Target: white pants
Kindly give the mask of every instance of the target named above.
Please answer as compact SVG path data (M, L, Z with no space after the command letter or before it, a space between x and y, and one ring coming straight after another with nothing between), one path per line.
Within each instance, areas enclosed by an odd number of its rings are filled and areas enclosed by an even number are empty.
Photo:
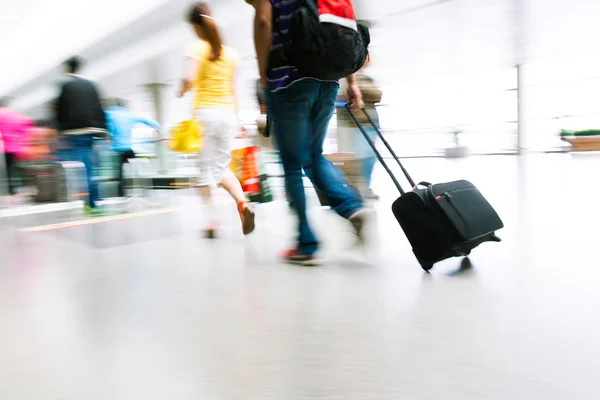
M203 135L203 146L198 155L198 165L200 173L197 186L207 186L220 183L226 177L233 174L230 168L231 156L233 141L238 128L237 115L232 111L215 108L203 108L196 111L196 116L200 123Z

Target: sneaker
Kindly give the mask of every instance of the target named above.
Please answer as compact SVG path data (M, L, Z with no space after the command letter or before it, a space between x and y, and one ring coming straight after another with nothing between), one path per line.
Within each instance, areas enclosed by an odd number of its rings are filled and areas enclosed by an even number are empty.
M84 213L89 216L99 216L105 214L105 211L101 209L97 208L93 208L88 205L87 204L84 208Z
M304 266L318 266L319 262L317 258L313 255L304 255L300 253L297 249L291 249L286 251L282 254L282 258L286 263Z
M255 230L255 214L253 210L247 202L240 202L238 205L238 211L240 215L242 225L243 235L247 235L251 233Z
M369 200L379 200L380 197L370 189L369 189L365 195L364 198L368 199Z
M209 227L211 228L204 229L202 232L202 234L205 239L216 239L217 237L216 229L213 227Z
M365 242L365 226L371 212L367 209L363 208L353 214L349 219L349 221L352 225L354 229L358 244L363 246Z

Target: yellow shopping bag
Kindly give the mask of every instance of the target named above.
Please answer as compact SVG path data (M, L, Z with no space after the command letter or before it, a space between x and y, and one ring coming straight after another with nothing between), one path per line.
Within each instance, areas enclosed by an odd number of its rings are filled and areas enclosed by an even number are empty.
M182 153L193 153L199 151L202 146L202 133L200 123L195 119L183 121L171 129L171 136L169 146L172 151Z

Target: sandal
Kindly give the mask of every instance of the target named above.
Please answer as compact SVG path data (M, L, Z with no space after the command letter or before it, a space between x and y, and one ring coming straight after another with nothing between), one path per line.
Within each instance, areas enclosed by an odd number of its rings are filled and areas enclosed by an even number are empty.
M247 235L251 233L255 230L255 213L247 202L243 201L243 202L238 203L238 211L240 215L242 225L243 235Z

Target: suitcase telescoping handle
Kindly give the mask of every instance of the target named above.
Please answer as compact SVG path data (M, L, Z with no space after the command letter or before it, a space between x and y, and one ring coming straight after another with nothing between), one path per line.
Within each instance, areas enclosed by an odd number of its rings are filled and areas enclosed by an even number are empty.
M404 195L405 193L395 176L388 166L380 152L377 149L375 144L366 131L363 125L358 120L356 116L350 107L350 105L346 105L346 109L353 120L374 152L376 156L390 177L401 194ZM362 109L362 111L371 125L373 126L378 136L384 144L392 156L396 161L413 189L417 186L408 172L403 165L393 149L387 141L377 126L373 121L365 109Z

